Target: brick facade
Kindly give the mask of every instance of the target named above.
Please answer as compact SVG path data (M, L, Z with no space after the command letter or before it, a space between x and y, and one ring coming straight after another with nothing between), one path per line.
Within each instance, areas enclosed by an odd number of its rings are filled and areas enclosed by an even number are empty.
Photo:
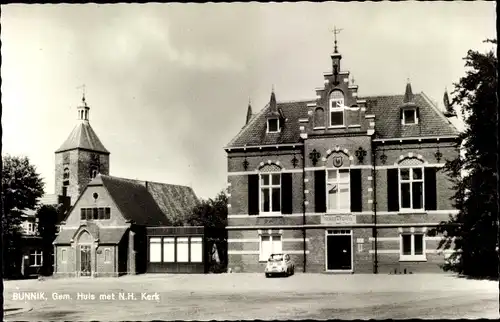
M349 84L349 73L339 70L341 55L335 52L332 56L334 71L324 75L324 87L316 90L316 100L284 103L277 102L272 92L270 103L260 112L248 118L245 127L225 148L228 156L228 189L229 193L228 238L229 268L235 272L264 272L265 263L263 243L290 254L298 272L394 273L438 272L446 256L436 250L440 238L428 236L428 231L456 212L450 199L453 195L452 184L443 169L445 161L457 157L457 132L439 110L423 93L414 96L408 83L405 95L357 98L357 86ZM280 189L281 206L291 202L291 213L266 213L267 202L277 203L278 195L273 200L263 177L265 165L270 165L282 177ZM327 172L338 169L330 174L350 178L342 186L345 192L339 196L340 182L328 182ZM328 210L328 198L337 197L348 209ZM268 122L279 115L281 127L277 132L270 132ZM417 121L406 120L405 111L413 112ZM286 174L291 174L291 182L282 180ZM407 170L409 178L413 183L405 183ZM291 196L292 200L283 199L284 194Z

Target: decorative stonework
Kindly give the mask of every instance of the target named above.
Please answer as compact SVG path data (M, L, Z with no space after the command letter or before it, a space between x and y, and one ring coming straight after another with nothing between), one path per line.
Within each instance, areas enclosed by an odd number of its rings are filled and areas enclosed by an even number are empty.
M309 153L309 157L314 165L315 167L318 161L321 156L321 152L320 154L316 149L313 149L313 151Z

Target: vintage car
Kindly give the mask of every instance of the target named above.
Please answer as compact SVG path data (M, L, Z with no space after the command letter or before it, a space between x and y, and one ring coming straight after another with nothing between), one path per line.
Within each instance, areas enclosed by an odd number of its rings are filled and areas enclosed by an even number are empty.
M265 274L267 278L273 275L282 275L289 276L294 274L294 264L289 255L285 253L278 253L274 254L271 254L269 258L265 270Z

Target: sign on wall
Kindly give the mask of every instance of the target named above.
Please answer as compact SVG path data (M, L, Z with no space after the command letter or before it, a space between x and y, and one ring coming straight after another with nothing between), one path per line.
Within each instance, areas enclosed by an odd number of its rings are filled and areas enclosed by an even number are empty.
M322 224L335 225L346 225L355 224L356 222L356 216L351 214L324 214L321 218L321 222Z

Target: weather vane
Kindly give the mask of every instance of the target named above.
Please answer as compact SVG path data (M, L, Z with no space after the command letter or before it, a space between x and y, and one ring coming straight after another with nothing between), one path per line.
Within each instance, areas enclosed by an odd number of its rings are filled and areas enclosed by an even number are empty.
M83 84L82 85L77 87L77 89L82 89L82 102L86 104L85 99L85 92L86 86L87 85Z
M330 31L333 32L334 36L334 53L338 53L337 48L337 34L338 34L344 29L337 29L335 25L332 31L331 28Z

